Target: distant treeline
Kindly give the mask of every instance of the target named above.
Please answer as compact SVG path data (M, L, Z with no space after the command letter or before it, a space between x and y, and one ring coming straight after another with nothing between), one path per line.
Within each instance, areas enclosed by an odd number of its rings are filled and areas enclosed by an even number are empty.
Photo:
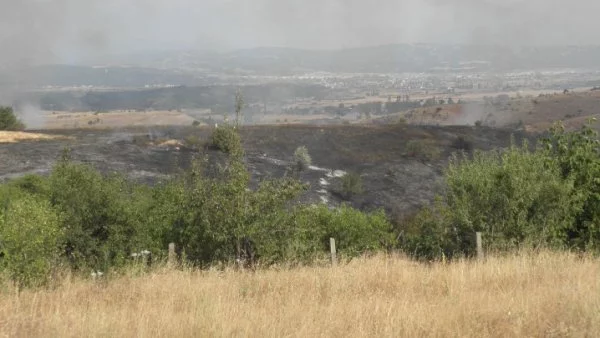
M102 92L98 91L80 92L57 92L37 94L30 94L21 100L39 102L41 109L50 110L100 111L105 110L166 110L189 109L212 109L219 112L233 111L234 103L231 98L239 88L235 86L208 86L194 87L180 86L180 87L140 90L108 91ZM325 97L329 91L326 87L315 85L280 84L246 86L242 88L246 103L279 102L311 98L320 99Z

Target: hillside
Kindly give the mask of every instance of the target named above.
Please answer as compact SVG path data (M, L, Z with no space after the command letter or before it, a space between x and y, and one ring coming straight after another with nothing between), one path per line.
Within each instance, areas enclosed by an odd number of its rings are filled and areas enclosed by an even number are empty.
M522 96L504 94L486 97L478 101L474 100L464 104L453 104L437 105L412 109L395 114L373 118L367 122L384 123L396 123L400 120L411 125L435 125L442 126L465 125L473 125L478 121L485 126L501 128L523 129L530 132L545 132L554 122L562 121L567 129L572 130L579 128L591 118L596 118L600 116L600 91L588 89L563 93L540 94L536 96Z
M395 217L404 217L430 202L439 187L439 182L448 158L453 152L478 149L486 150L508 146L513 133L519 140L527 135L502 129L463 127L407 126L394 125L384 126L353 125L325 126L284 125L247 127L242 130L242 138L247 154L246 160L254 182L270 177L282 177L290 169L295 149L300 146L306 146L313 160L314 167L300 174L300 179L310 184L310 191L303 197L308 201L336 205L345 201L362 209L384 208ZM211 128L172 127L157 126L112 130L57 130L46 133L70 136L69 140L59 139L32 144L27 142L3 145L0 149L0 180L12 178L28 173L47 173L66 145L71 148L74 159L91 164L104 172L120 172L134 179L152 183L182 168L188 168L194 158L218 155L212 150L196 150L186 147L186 139L199 139L200 148L208 139ZM331 172L337 170L360 174L365 192L347 199L341 196L339 177L332 177Z

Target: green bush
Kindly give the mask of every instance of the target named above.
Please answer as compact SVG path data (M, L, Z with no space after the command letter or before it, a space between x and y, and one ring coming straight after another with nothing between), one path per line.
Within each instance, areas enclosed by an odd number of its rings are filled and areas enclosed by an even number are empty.
M215 128L211 137L211 143L213 147L225 153L230 154L240 153L242 151L241 140L240 136L238 132L235 127L228 125L224 125Z
M475 232L484 232L487 249L496 250L516 249L524 246L564 248L569 245L567 238L568 226L574 221L576 212L581 206L581 200L575 189L573 179L563 179L557 162L550 160L543 150L529 151L526 142L522 147L512 146L504 151L475 152L471 159L465 155L453 157L445 175L446 190L439 204L424 211L416 217L406 242L408 251L427 258L443 255L448 256L473 254L474 247L473 240Z
M312 159L309 153L307 148L304 146L300 146L295 150L294 155L294 160L295 166L298 171L303 171L309 168L312 163Z
M203 174L200 165L195 166L184 178L161 187L160 204L157 210L162 223L171 225L166 234L183 250L190 261L195 264L204 265L217 261L231 261L244 255L242 251L243 241L256 241L262 228L304 189L298 182L289 179L265 181L255 190L249 189L249 175L241 158L233 156L229 159L227 164L217 177L208 177Z
M578 131L566 132L561 123L557 124L550 129L550 135L542 140L548 155L548 162L558 164L560 176L567 181L573 181L574 190L571 194L575 198L579 197L582 201L582 205L576 211L575 220L567 225L567 229L562 230L566 233L568 244L574 248L583 249L600 250L600 179L600 142L597 131L591 127L592 120Z
M438 201L431 206L424 208L411 219L403 224L399 234L399 241L398 245L408 254L419 259L428 260L435 260L444 257L451 257L462 254L464 250L460 246L464 246L465 250L469 250L471 242L468 242L468 236L462 236L456 237L456 230L452 225L452 213L448 206Z
M371 213L365 213L347 206L343 206L336 209L329 209L326 205L318 206L298 206L291 212L280 211L272 217L264 218L256 234L257 250L262 260L266 262L277 262L282 261L306 263L327 255L329 251L329 238L335 238L338 251L342 256L349 258L355 257L367 252L372 252L389 248L393 244L392 227L383 211Z
M363 193L363 184L361 176L357 173L349 172L341 178L341 193L344 198L349 199L355 196Z
M423 160L434 160L439 158L441 153L440 149L432 141L426 140L412 140L407 143L406 148L406 152L407 156L417 158Z
M151 202L149 189L134 184L117 175L105 177L91 167L62 160L54 169L50 177L50 202L63 216L63 227L65 231L65 255L74 268L87 267L104 270L111 266L123 264L131 253L144 249L154 249L157 243L151 242L146 234L150 230L145 223L147 211L151 206Z
M47 282L52 270L57 264L61 251L62 235L61 223L59 215L50 205L47 201L24 194L16 198L4 199L3 206L0 212L0 252L4 253L0 260L0 270L5 270L18 287L41 286Z
M25 129L25 125L20 121L19 121L11 107L0 107L0 130L16 131Z
M345 206L337 210L330 210L326 207L316 207L298 206L290 209L290 204L305 189L298 181L290 179L267 180L261 183L257 189L249 189L249 175L240 158L232 157L217 177L208 177L203 174L199 165L184 177L159 188L160 192L155 198L156 207L149 213L153 223L167 225L162 231L164 242L173 241L183 251L190 262L202 266L216 262L230 261L247 255L243 243L252 243L253 258L267 264L285 261L308 262L327 253L329 237L333 236L339 241L342 254L353 256L366 251L379 250L390 243L391 226L383 212L366 214ZM150 227L159 230L158 226Z

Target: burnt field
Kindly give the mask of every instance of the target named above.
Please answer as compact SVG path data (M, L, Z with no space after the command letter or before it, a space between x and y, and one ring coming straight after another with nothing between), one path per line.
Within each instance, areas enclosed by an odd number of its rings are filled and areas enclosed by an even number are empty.
M302 199L306 201L334 205L345 202L364 210L384 207L393 217L404 217L431 201L440 188L443 171L452 153L459 151L488 150L509 145L512 134L518 142L528 135L510 130L459 126L442 127L341 125L337 126L260 126L243 128L241 133L246 151L246 161L254 183L264 179L289 175L295 149L300 146L306 146L312 159L312 166L299 174L299 178L311 187ZM190 167L194 159L208 158L209 164L222 155L206 146L212 129L184 127L155 127L114 130L61 130L45 131L44 134L68 136L54 139L0 144L0 180L4 181L27 174L47 174L66 148L70 149L72 158L76 161L90 164L105 173L117 172L137 181L154 184ZM341 189L341 178L346 172L360 175L364 191L351 197L343 196Z

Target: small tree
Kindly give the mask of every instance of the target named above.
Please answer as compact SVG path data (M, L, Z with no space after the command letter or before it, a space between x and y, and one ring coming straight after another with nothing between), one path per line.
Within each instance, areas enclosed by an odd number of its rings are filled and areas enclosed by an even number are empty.
M342 194L344 198L349 199L355 196L363 193L363 186L362 179L360 175L356 173L348 173L341 178L342 188Z
M236 118L235 127L238 128L240 127L241 119L241 114L245 104L244 101L243 95L240 90L237 90L235 96L235 108Z
M225 153L229 154L240 153L242 150L241 142L241 138L236 129L236 128L226 124L226 125L215 128L211 137L211 143L213 147Z
M0 259L0 270L5 269L13 281L19 288L31 286L41 286L47 282L51 270L59 256L63 233L61 228L59 215L50 205L47 201L28 195L24 195L15 199L5 201L5 207L0 212L0 250L4 255Z
M294 159L297 171L301 171L306 170L312 164L312 160L307 148L304 146L299 146L294 153Z
M10 107L0 107L0 130L7 130L11 131L20 130L24 130L25 126L16 116L12 108Z

